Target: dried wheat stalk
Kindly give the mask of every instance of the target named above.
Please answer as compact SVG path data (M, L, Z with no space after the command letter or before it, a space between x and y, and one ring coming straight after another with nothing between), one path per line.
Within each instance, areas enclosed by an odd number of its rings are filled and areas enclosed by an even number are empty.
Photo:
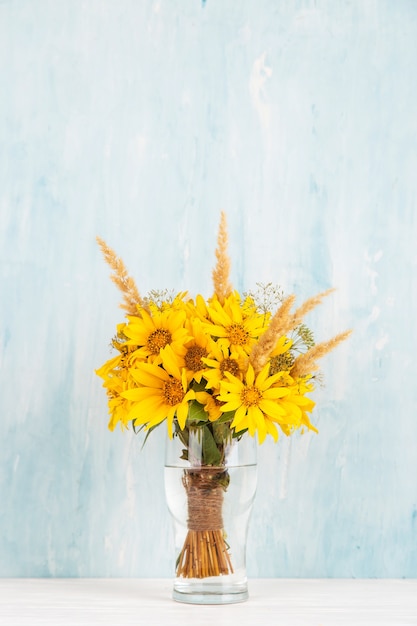
M105 260L114 272L110 276L112 280L123 294L123 302L119 306L129 314L133 315L137 314L137 306L143 306L143 301L136 286L134 279L129 275L122 259L116 255L113 249L108 246L104 240L97 236L96 239L101 249Z
M295 301L295 296L291 295L286 298L280 307L272 318L268 328L255 345L252 350L250 361L254 368L255 372L259 372L266 363L279 338L285 335L298 326L302 321L305 315L322 302L323 298L332 293L335 289L329 289L321 293L308 299L292 314L290 312L291 308Z
M228 295L232 293L233 289L231 283L229 282L230 266L230 259L227 253L228 237L227 232L226 217L224 212L222 210L217 241L217 247L215 252L217 260L216 265L212 273L214 292L217 296L221 304L223 304Z
M323 292L306 300L295 312L288 320L288 326L283 330L284 334L289 331L297 327L302 321L306 314L320 304L324 298L335 291L334 287Z
M328 341L322 342L312 347L305 353L300 355L295 359L293 367L290 371L290 375L294 378L304 376L318 369L316 361L334 349L338 345L345 340L351 335L352 331L349 330L337 335Z
M188 530L185 542L179 558L176 574L178 577L193 578L203 578L213 576L227 575L233 573L233 569L230 557L224 537L224 532L221 530L206 530L202 531Z
M203 578L213 576L227 575L233 573L233 568L225 539L222 514L223 498L223 489L217 482L217 477L225 472L224 468L208 467L203 466L197 470L184 471L183 484L187 494L188 510L188 529L185 541L178 559L176 574L178 577L193 578Z
M286 298L273 317L265 333L260 337L258 341L253 347L250 357L250 361L254 369L257 374L265 365L278 340L284 333L283 329L287 326L290 318L290 311L295 299L295 295L291 295Z

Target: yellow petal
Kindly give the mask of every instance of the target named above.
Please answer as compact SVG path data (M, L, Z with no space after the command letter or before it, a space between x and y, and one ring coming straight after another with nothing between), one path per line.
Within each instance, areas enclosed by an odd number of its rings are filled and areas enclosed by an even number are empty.
M141 387L139 388L129 389L121 392L120 395L122 397L128 399L132 401L139 402L147 398L151 397L155 397L155 389L147 387Z
M259 404L260 409L267 415L271 417L279 419L283 415L285 415L285 409L278 403L271 400L266 399L262 399Z
M172 376L177 379L181 379L181 370L179 366L178 359L170 345L166 345L160 352L164 369Z
M252 365L249 365L246 374L246 382L248 386L253 386L255 378L254 371Z
M185 428L186 422L188 415L188 405L187 403L183 403L178 406L177 407L176 412L179 425L182 431Z
M276 427L275 424L268 419L266 419L265 422L268 433L269 434L273 437L274 441L277 442L278 440L278 432Z
M132 376L136 381L145 386L160 387L160 380L165 381L169 380L169 376L167 372L162 368L156 365L148 363L139 363L137 368L131 368L129 371Z
M251 413L253 417L258 433L259 443L263 443L265 439L267 434L267 430L265 422L265 418L262 412L258 406L252 407Z
M240 399L234 400L228 402L224 402L222 397L220 393L217 397L220 401L225 403L221 406L222 413L223 412L235 411L241 407L241 401Z
M231 427L236 429L238 430L240 429L236 427L241 427L240 430L246 427L246 421L247 414L245 406L241 406L236 410L234 418L231 424ZM224 408L223 406L222 409Z
M269 399L278 399L289 395L291 391L287 388L283 387L272 387L272 388L264 390L263 393L263 397Z

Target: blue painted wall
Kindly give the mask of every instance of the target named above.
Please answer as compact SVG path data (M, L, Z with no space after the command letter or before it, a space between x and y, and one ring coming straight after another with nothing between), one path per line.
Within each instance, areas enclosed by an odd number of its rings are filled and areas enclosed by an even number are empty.
M142 452L139 439L129 433L108 433L106 397L93 370L109 357L108 343L121 316L118 296L94 240L98 233L121 254L143 294L155 287L209 294L220 209L228 214L233 285L244 291L269 280L298 295L298 302L333 285L339 290L307 319L320 341L353 326L354 337L323 362L325 386L317 391L314 419L321 434L264 444L260 450L258 494L249 536L248 569L252 577L417 577L417 403L415 383L417 226L417 3L406 0L285 0L231 1L5 0L0 1L0 241L1 316L0 469L0 576L172 576L171 528L163 493L163 429L155 432Z

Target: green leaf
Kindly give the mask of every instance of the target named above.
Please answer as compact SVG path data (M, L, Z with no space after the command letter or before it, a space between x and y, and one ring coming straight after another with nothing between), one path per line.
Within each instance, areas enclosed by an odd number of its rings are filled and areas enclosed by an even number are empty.
M192 385L192 389L196 392L206 391L206 383L204 382L197 383L196 381L193 381Z
M182 452L181 456L179 457L180 459L188 461L188 449L183 449Z
M233 434L233 438L238 440L239 442L244 435L244 434L248 432L248 429L246 428L237 432L234 431Z
M193 424L201 422L207 422L209 418L207 413L204 409L205 406L194 400L189 403L189 411L187 419L188 422Z
M222 416L213 423L222 423L229 422L233 421L235 413L234 411L229 411L231 412L226 412L222 414Z
M158 427L159 423L158 425L152 426L151 428L147 429L147 432L144 440L142 446L142 450L145 445L149 436L154 429Z
M220 463L222 456L221 452L218 447L214 438L208 426L204 426L203 429L203 446L202 444L203 452L203 461L205 465L209 465L216 466Z
M159 424L151 427L147 430L145 424L142 424L139 428L135 426L134 420L131 421L133 430L136 435L146 429L146 433L146 435L142 444L142 450L145 445L149 436L153 430L159 426Z
M188 447L189 433L188 428L185 428L183 431L180 427L176 418L174 420L174 437L178 437L183 444L184 446Z
M213 432L213 436L215 441L217 445L221 446L223 449L224 444L231 440L231 432L229 424L217 421L212 423Z

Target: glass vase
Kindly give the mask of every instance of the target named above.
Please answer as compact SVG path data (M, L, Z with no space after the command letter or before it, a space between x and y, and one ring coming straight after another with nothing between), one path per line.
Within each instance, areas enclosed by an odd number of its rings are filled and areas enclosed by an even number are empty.
M173 599L181 602L197 604L223 604L241 602L248 599L248 586L246 570L246 545L249 520L256 491L257 481L256 441L246 433L240 440L230 438L222 443L221 462L215 465L208 465L206 448L208 444L203 429L188 430L186 444L179 437L167 438L165 468L165 488L167 504L173 520L176 564L173 591Z

